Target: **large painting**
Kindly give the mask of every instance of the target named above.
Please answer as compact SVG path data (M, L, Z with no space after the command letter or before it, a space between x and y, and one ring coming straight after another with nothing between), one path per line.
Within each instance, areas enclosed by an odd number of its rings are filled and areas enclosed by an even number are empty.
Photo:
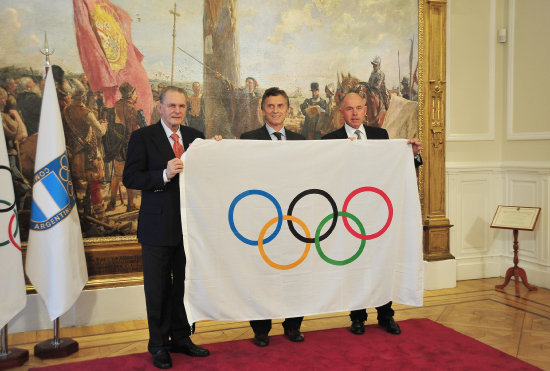
M109 246L135 237L140 196L138 192L126 189L121 181L127 141L132 131L160 120L157 105L160 89L170 84L184 87L190 96L186 124L205 132L208 138L219 133L225 138L237 138L243 132L263 125L259 102L264 89L277 85L290 95L290 112L285 125L312 140L343 125L338 110L338 102L346 92L357 91L365 97L368 107L365 123L386 128L393 138L409 138L418 134L418 0L291 0L272 2L259 2L252 0L149 0L76 0L70 1L3 0L0 6L0 20L3 36L0 40L0 104L16 191L22 241L28 232L35 150L46 54L56 83L83 235L97 244L103 237Z

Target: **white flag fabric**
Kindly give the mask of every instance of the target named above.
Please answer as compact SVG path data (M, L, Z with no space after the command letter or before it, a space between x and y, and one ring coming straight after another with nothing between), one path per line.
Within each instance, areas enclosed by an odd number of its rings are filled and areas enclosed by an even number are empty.
M88 278L82 236L78 214L75 205L75 194L70 174L61 117L53 78L51 72L47 74L42 103L35 163L35 171L33 187L33 197L26 264L27 275L45 303L51 321L59 317L71 307L79 296Z
M4 327L17 313L23 309L26 303L26 292L24 276L16 205L11 173L3 127L0 131L0 328Z
M196 140L187 151L183 176L180 182L184 244L187 259L184 303L190 324L202 320L254 320L331 313L384 305L389 301L418 306L423 302L422 228L420 205L411 146L404 140L382 140L352 141L347 140L295 141Z

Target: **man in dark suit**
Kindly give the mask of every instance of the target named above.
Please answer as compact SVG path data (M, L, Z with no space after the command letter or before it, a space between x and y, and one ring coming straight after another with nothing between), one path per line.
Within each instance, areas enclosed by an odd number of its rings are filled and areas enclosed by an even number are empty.
M264 126L254 130L243 133L239 139L264 140L304 140L304 137L285 128L284 123L289 111L289 99L286 92L276 87L273 87L266 90L263 95L261 102L261 108L265 122ZM249 321L255 335L253 340L254 344L260 347L264 347L269 345L269 338L268 334L272 327L272 323L271 319ZM287 338L294 342L300 342L304 341L304 335L300 332L300 328L303 317L297 317L293 318L287 318L283 323L284 333Z
M192 330L188 322L183 302L186 258L184 252L180 211L179 175L183 169L182 154L196 138L204 138L204 133L183 125L187 107L187 95L183 89L175 87L167 87L161 93L158 108L161 113L161 122L133 131L129 141L126 162L123 173L123 183L127 188L141 190L142 196L138 222L138 239L142 246L143 273L149 332L148 350L153 355L153 362L156 367L164 369L173 367L169 352L181 353L201 357L209 355L209 351L194 344L190 338Z
M368 126L363 123L366 112L365 100L359 95L355 93L348 93L344 98L339 109L346 123L341 128L325 135L322 139L348 139L356 140L389 139L387 131L381 128ZM392 302L390 301L384 305L376 308L378 315L377 317L379 326L385 329L388 333L397 335L401 333L401 329L394 319L394 312L392 308ZM353 334L362 335L365 331L364 323L367 319L366 309L355 310L350 312L350 318L352 322L350 330ZM419 166L423 163L419 153L422 147L421 143L418 139L414 138L407 142L412 145L414 157L415 167Z

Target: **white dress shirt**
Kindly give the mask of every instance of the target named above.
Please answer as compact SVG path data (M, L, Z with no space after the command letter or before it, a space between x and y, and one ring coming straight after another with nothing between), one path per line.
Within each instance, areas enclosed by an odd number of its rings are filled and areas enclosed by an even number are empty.
M362 124L358 129L355 129L346 123L344 125L348 138L351 137L357 138L357 136L355 133L356 130L359 130L361 133L361 139L359 140L366 140L367 138L366 131L365 133L365 128Z
M271 139L276 141L279 140L273 133L276 132L271 126L266 123L265 125L271 138ZM281 139L282 140L286 140L286 134L284 126L283 127L283 128L278 132L282 134Z

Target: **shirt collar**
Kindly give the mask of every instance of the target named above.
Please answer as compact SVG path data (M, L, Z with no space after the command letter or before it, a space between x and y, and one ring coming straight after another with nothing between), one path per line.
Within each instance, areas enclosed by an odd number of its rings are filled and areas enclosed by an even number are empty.
M164 130L167 137L170 138L173 133L173 132L165 123L161 117L161 120L162 126ZM176 133L181 140L181 131L179 126L178 129L176 132Z
M273 134L275 132L276 132L270 125L266 123L265 126L267 129L270 136L271 138ZM286 134L284 126L283 127L283 128L278 132L282 134L282 137L286 139Z
M361 132L363 140L367 138L364 125L359 125L361 126L357 129L355 129L351 126L346 123L345 124L344 126L348 137L356 137L355 132L357 130L359 130Z

